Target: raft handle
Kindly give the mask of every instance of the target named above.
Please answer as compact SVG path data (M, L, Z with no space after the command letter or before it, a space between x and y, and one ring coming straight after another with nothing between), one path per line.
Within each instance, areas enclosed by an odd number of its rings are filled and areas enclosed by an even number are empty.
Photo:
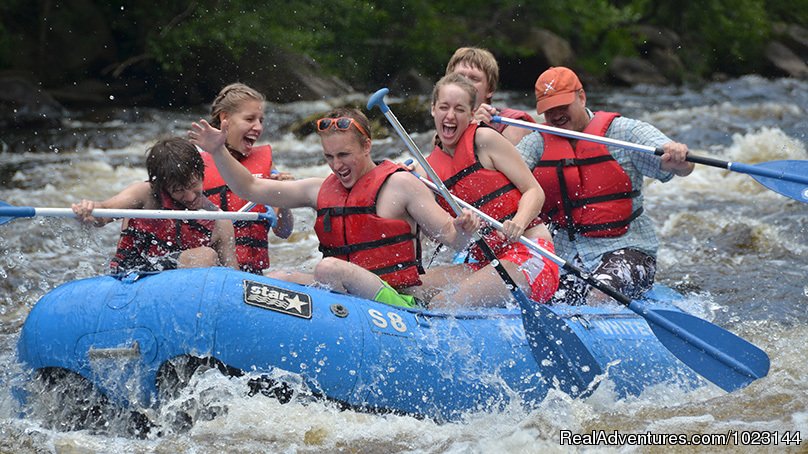
M136 358L140 356L140 350L138 341L134 341L130 347L97 348L91 347L88 351L89 360L112 359L123 359Z

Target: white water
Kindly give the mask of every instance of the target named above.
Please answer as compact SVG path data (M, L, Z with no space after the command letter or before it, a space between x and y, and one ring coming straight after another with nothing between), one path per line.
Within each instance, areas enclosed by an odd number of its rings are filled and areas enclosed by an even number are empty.
M566 452L571 447L558 445L561 430L582 434L597 430L643 433L723 434L729 431L798 431L808 436L808 375L804 371L804 359L808 353L808 278L808 206L781 196L757 184L750 176L699 166L692 176L667 183L647 182L645 200L661 234L658 279L687 294L687 309L732 331L766 350L772 361L770 375L731 395L710 386L689 392L660 386L631 399L617 400L606 382L587 399L577 400L552 392L539 408L528 412L515 403L498 412L469 414L464 422L445 424L404 416L368 414L339 410L330 404L303 399L283 405L262 395L247 397L245 379L228 379L216 374L205 374L171 406L194 400L227 409L211 420L197 422L189 431L137 439L114 427L105 433L83 431L61 432L45 427L38 418L21 419L9 388L20 376L14 357L18 332L28 312L40 296L62 282L105 272L104 263L114 250L118 232L113 226L88 231L65 219L19 219L0 226L0 385L0 451L17 452L471 452ZM690 143L694 154L747 163L786 159L808 160L806 147L808 84L791 80L768 81L752 77L708 86L700 90L638 88L608 93L590 101L654 123L673 138ZM182 133L200 112L184 114L151 112L148 121L161 120L161 126L108 122L103 128L123 127L121 147L103 150L90 147L46 153L0 154L0 164L16 168L10 182L0 188L0 200L14 205L64 207L82 198L103 199L145 176L142 164L143 152L158 134ZM297 139L279 126L263 139L272 142L279 165L299 177L327 175L328 169L318 160L319 146L316 138ZM318 258L310 210L295 210L298 223L291 241L272 240L272 266L311 268ZM273 107L267 118L299 118L328 107L322 103L305 103ZM379 148L403 148L395 138L375 142ZM623 447L620 452L648 451L645 447ZM77 121L67 127L93 127Z

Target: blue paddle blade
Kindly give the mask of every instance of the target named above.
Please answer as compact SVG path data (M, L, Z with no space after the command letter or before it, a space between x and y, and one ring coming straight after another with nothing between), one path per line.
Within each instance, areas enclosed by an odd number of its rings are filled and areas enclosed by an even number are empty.
M753 178L762 185L773 191L785 196L804 203L808 203L808 184L789 181L779 178L756 175L749 173ZM808 176L808 161L798 160L782 160L780 161L771 161L754 164L753 167L760 168L779 173Z
M8 204L0 200L0 225L6 224L12 220L21 217L35 217L35 209L31 207L19 207Z
M0 225L4 224L10 221L13 218L6 216L0 216ZM0 207L9 207L10 205L2 201L0 201Z
M568 373L566 377L557 377L560 390L574 397L586 396L594 390L590 387L598 375L603 374L600 366L583 342L567 324L564 320L546 306L527 299L521 300L518 297L525 331L528 343L534 358L538 364L544 364L547 360L562 365L562 370L566 369Z
M686 313L674 310L644 308L645 317L654 333L663 345L680 360L700 375L728 392L739 389L768 374L770 361L766 353L756 346L728 331L711 323Z

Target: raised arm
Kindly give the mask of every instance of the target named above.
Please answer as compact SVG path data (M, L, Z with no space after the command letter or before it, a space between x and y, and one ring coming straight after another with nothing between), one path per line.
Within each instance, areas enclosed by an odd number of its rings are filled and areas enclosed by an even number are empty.
M292 181L279 181L271 179L262 179L256 178L230 154L224 146L226 136L227 120L222 120L222 130L216 129L204 120L193 123L189 135L191 142L208 152L213 156L216 167L231 189L243 199L279 208L315 207L317 194L323 179L314 178Z

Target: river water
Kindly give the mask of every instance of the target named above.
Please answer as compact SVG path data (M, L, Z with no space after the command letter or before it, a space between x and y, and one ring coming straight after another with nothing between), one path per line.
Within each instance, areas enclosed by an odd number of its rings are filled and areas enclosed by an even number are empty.
M366 414L340 410L328 403L296 401L283 405L270 398L245 396L243 383L216 375L204 376L188 392L201 395L223 410L217 417L197 422L191 429L134 439L121 429L56 431L36 417L18 418L20 409L10 390L22 375L15 358L16 341L26 316L39 297L61 283L105 272L105 262L115 249L117 228L83 229L70 219L18 219L0 226L0 450L4 452L394 452L560 452L571 448L559 445L559 432L588 433L595 429L609 432L706 434L749 431L800 431L801 438L808 436L808 376L804 367L808 346L808 206L772 192L745 175L699 165L691 176L666 183L646 182L646 208L656 222L661 240L658 281L684 292L688 309L762 347L771 357L770 375L730 395L712 387L686 391L657 387L630 399L617 400L606 385L584 400L573 400L560 393L551 393L538 409L528 411L516 405L497 411L469 414L463 422L442 424L406 416ZM205 114L202 107L179 112L115 108L72 113L72 119L56 130L3 133L0 157L0 201L18 206L65 207L82 198L100 200L145 177L143 152L157 137L185 133L190 122ZM751 163L785 159L808 160L808 82L745 77L692 89L677 87L639 87L588 94L589 105L651 122L675 140L688 143L693 153L731 161ZM272 143L278 167L299 177L327 175L316 136L297 137L288 130L293 121L327 110L336 100L268 106L265 140ZM311 210L295 210L297 225L290 241L271 240L272 266L309 269L318 261ZM409 157L400 141L390 137L373 143L379 154L402 161ZM532 111L529 98L510 94L499 102ZM413 134L418 143L427 144L430 131ZM624 451L647 450L639 447L622 447Z

